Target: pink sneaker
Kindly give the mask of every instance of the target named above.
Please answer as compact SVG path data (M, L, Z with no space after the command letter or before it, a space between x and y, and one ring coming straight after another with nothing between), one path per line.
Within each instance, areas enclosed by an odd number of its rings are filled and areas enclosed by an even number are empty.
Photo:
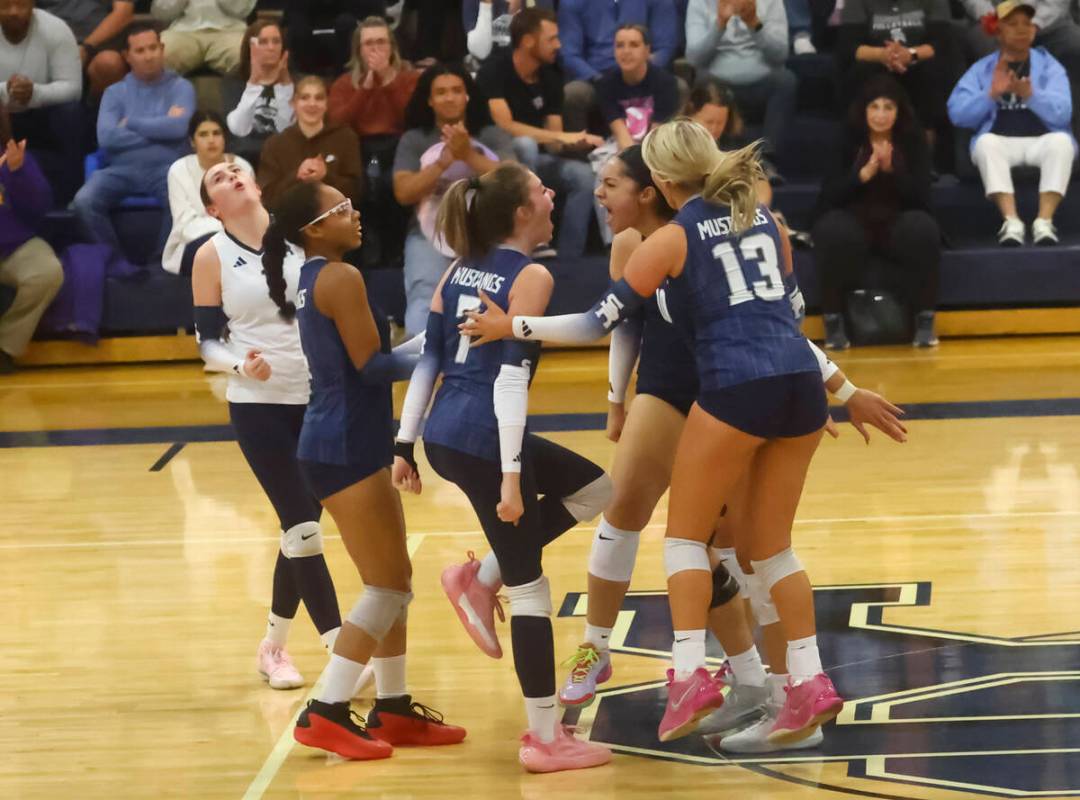
M724 701L721 685L717 683L705 668L699 668L685 681L675 681L673 669L667 670L668 682L668 698L665 713L658 730L659 741L665 742L680 738L694 731L701 720L722 706Z
M292 689L304 686L304 680L294 665L290 657L283 647L276 646L269 639L265 639L260 643L257 653L257 670L272 689Z
M785 688L786 696L784 704L768 736L768 741L774 744L790 744L798 742L812 735L822 724L835 718L843 708L844 703L827 674L821 673L811 679L795 684L789 683Z
M590 768L604 765L611 761L611 751L603 745L575 738L572 727L558 725L555 741L543 744L528 731L521 738L522 745L519 751L519 761L528 772L541 773Z
M467 554L469 560L463 564L448 567L442 572L441 581L444 590L466 631L476 644L486 655L497 659L503 656L494 623L494 617L497 612L500 622L506 619L496 592L482 584L476 578L481 564L470 550Z
M721 687L729 687L734 685L734 674L729 661L725 660L713 675L713 680L718 683Z

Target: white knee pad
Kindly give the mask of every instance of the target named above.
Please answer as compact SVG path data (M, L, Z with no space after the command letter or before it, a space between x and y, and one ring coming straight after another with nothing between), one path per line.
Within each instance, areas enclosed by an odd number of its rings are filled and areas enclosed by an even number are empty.
M768 591L779 582L790 575L804 571L803 566L791 548L789 548L769 558L759 561L750 561L755 573L759 576Z
M708 573L712 572L706 544L695 540L689 540L667 537L664 542L664 560L667 577L671 577L675 574L683 571L698 570Z
M572 494L562 499L562 504L575 520L582 522L594 519L609 503L612 495L613 485L610 477L605 473L599 477Z
M748 589L751 605L755 619L760 626L764 627L779 622L779 616L768 589L763 583L759 575L755 573L746 575Z
M589 560L589 573L601 579L616 582L629 582L632 576L641 532L621 530L612 526L602 515L595 533Z
M747 578L740 565L737 559L735 548L710 548L711 552L721 561L730 574L739 583L739 596L744 600L749 599L750 595Z
M549 583L546 577L542 575L533 582L516 586L506 586L505 590L509 598L510 609L512 618L524 616L550 618L553 612Z
M323 539L319 522L310 521L297 524L282 533L281 540L281 551L288 559L301 558L319 555L323 553Z
M412 592L405 592L373 586L368 586L347 615L346 620L367 633L377 641L381 641L386 634L398 619L402 618L409 603L413 597Z

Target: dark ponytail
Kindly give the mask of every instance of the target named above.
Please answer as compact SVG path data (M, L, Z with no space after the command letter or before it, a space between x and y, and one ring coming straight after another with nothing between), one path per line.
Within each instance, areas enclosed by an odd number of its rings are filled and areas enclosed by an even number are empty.
M270 297L278 307L280 315L287 320L292 320L296 313L295 304L286 300L286 282L283 269L289 243L303 247L303 235L301 229L319 215L319 183L300 182L286 191L272 213L272 217L263 239L263 266Z
M636 183L641 192L648 188L652 188L656 194L653 208L656 214L663 219L669 220L674 217L675 211L667 202L654 181L651 172L645 163L642 153L642 148L640 144L635 144L619 152L617 157L623 167L624 174Z

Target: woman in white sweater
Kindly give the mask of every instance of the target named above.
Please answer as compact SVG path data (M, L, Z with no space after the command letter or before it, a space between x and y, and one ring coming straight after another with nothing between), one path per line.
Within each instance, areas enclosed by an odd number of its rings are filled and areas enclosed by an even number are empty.
M189 127L189 134L194 152L175 161L168 172L169 203L173 224L164 249L162 264L164 269L175 274L190 275L195 253L202 244L223 228L220 221L208 214L199 193L203 177L210 167L223 162L236 162L252 176L254 171L250 164L242 158L225 152L226 137L224 120L214 111L200 111L193 114Z

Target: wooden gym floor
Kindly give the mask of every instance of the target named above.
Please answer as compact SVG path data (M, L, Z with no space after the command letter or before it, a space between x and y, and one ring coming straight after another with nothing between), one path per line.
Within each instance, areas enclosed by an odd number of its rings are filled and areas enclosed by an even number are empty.
M900 447L878 436L868 449L849 426L817 454L796 527L796 546L815 583L824 658L849 705L819 751L725 760L694 737L661 749L655 739L659 693L670 637L659 552L666 507L662 504L644 537L633 588L616 632L615 678L579 723L618 751L612 766L579 773L530 777L515 762L524 717L509 656L498 662L482 657L461 631L437 585L440 568L485 545L461 493L425 470L425 494L404 500L415 567L415 601L411 609L410 684L416 697L469 728L469 740L456 748L400 751L380 764L334 762L291 742L290 723L309 691L274 692L257 679L252 660L263 631L278 536L274 516L229 435L220 382L193 364L28 370L0 380L0 604L8 611L0 651L0 797L9 798L429 798L607 798L856 796L890 798L1080 795L1080 535L1080 337L950 341L931 354L900 348L853 351L838 359L853 380L911 409L910 442ZM601 432L606 395L604 352L553 353L543 363L531 403L537 429L607 465L614 449ZM591 526L582 526L553 545L545 561L559 615L555 620L557 656L568 657L579 640ZM326 659L302 608L289 646L311 689ZM330 535L327 555L344 608L361 588L337 536Z

